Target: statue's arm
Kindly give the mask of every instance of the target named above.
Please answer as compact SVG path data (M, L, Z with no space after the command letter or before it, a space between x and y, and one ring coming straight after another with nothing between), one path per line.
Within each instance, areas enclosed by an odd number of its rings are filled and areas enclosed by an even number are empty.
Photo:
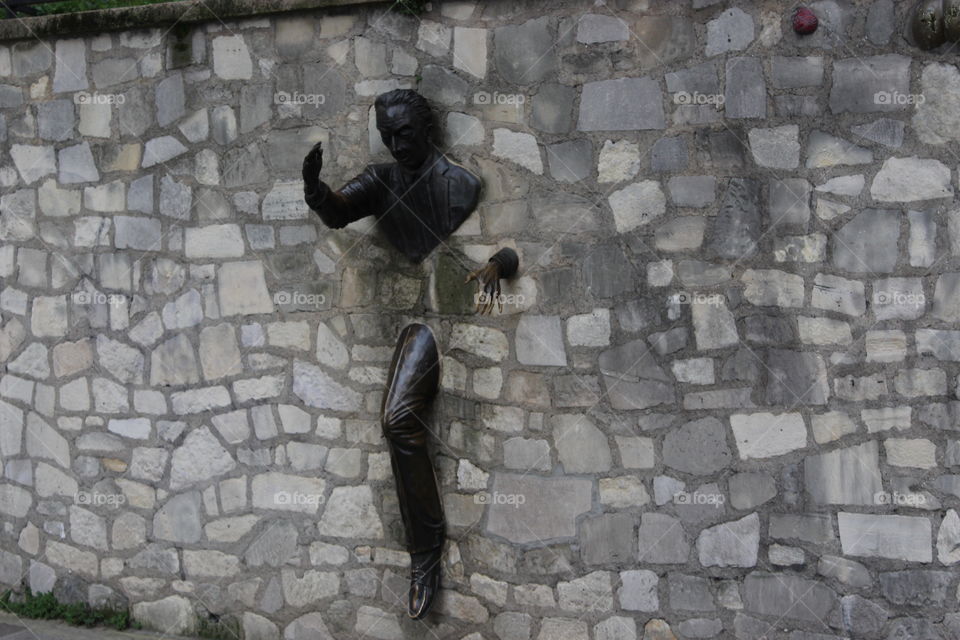
M306 154L303 163L304 200L311 210L318 214L322 222L330 228L341 228L361 218L374 213L377 181L370 171L365 171L335 191L319 178L319 173L322 166L322 148L319 142Z
M498 274L499 278L508 279L513 277L517 272L519 265L519 258L517 253L512 249L508 247L504 247L492 256L489 261L497 264L498 268Z

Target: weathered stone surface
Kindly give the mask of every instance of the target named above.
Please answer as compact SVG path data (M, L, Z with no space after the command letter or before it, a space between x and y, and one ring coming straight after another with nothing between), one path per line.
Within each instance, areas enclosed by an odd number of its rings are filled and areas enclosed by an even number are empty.
M771 82L774 87L782 89L790 89L811 86L819 86L822 82L824 66L822 57L792 57L772 56L771 61Z
M799 403L816 405L826 404L829 396L829 389L826 378L826 369L822 359L818 354L776 349L770 349L767 358L767 369L769 377L766 393L767 404L783 404L790 406Z
M695 300L692 304L692 317L698 350L702 351L736 346L739 342L739 337L734 317L722 300L711 300L704 302Z
M557 68L554 28L549 17L542 17L519 24L505 25L494 30L494 59L498 72L508 82L521 85L534 84L544 79Z
M373 502L372 492L367 485L352 487L335 487L324 508L324 513L318 525L319 534L344 538L373 538L378 539L383 537L383 527Z
M547 159L551 174L557 181L573 183L589 178L593 168L593 159L591 143L587 140L575 140L551 145L546 148Z
M221 313L225 316L242 314L273 313L273 304L266 286L262 262L256 261L246 261L244 262L228 262L221 265L217 271L220 306Z
M653 571L641 569L634 569L620 572L621 586L618 592L618 600L621 607L626 610L650 612L654 612L659 609L658 586L659 578Z
M735 509L744 510L752 509L768 501L778 494L774 478L766 473L756 472L743 472L730 477L728 484L730 495L730 503Z
M202 533L201 522L201 497L199 492L194 491L177 495L168 500L156 513L153 519L153 536L157 539L183 543L195 543L200 541Z
M924 98L923 102L918 102L912 120L915 132L921 142L927 144L941 145L957 139L957 127L960 123L960 102L957 98L957 93L960 88L960 74L954 66L937 63L924 65L920 80L921 94Z
M575 537L577 516L591 509L591 481L585 478L544 478L526 474L495 473L488 498L487 532L516 543L536 542Z
M932 562L931 540L932 536L931 524L928 519L921 517L894 515L879 515L839 512L838 517L839 531L843 553L847 555L884 558L917 562Z
M645 44L636 51L642 69L660 68L675 61L689 59L694 53L697 43L694 23L688 17L661 15L642 15L634 24L632 32L635 38Z
M494 129L493 154L511 161L537 174L543 174L543 166L536 138L530 134L517 132L502 128Z
M252 78L253 65L247 45L241 35L226 35L213 38L212 45L213 67L215 75L225 80L248 79Z
M667 434L663 443L663 456L664 464L680 471L701 475L710 475L728 466L732 460L732 455L726 443L725 429L720 421L712 417L707 417L689 422Z
M670 380L641 338L603 352L599 357L599 365L605 387L611 403L615 409L641 409L660 404L669 404L675 402L675 394Z
M910 202L922 200L950 198L954 192L951 184L950 169L936 159L922 159L914 156L906 158L888 158L874 178L871 187L871 196L874 200L886 202Z
M646 224L664 214L666 210L666 199L657 181L647 180L629 185L613 193L607 198L613 213L615 226L618 232L624 233Z
M353 411L359 409L361 400L360 394L337 381L319 368L297 359L294 364L293 390L296 395L310 406L323 409L330 409L342 411Z
M920 569L885 572L879 574L881 592L886 599L896 605L908 605L921 607L942 606L947 598L949 586L953 579L952 571L935 571Z
M940 525L936 541L937 554L939 562L944 565L953 565L960 561L960 517L955 509L950 509L946 513Z
M842 165L868 164L873 161L873 153L868 149L860 147L842 139L832 136L821 131L812 131L808 137L806 153L806 168L821 168Z
M798 125L782 125L784 126L763 129L759 128L751 129L749 133L750 148L754 158L759 166L782 169L795 168L799 166L800 144L798 140L799 130Z
M690 546L684 534L680 520L666 514L647 512L642 514L639 532L639 552L638 561L642 563L663 564L686 564L689 556Z
M173 490L181 489L228 472L235 468L236 462L206 426L189 432L181 446L174 451L171 457L170 483Z
M748 258L757 252L757 243L762 233L760 207L760 182L749 178L731 178L728 184L722 200L720 209L711 224L706 247L711 254L717 257L733 259Z
M774 269L748 269L743 272L741 279L745 285L743 295L751 304L759 306L795 307L804 306L804 282L801 276Z
M559 459L567 473L584 473L608 471L613 463L607 438L587 416L561 415L554 418L554 444L558 452Z
M669 179L668 186L672 201L678 206L702 208L707 206L713 202L715 195L715 189L716 179L712 176L674 176Z
M744 603L746 611L759 615L802 620L818 623L826 619L837 600L836 594L828 587L816 581L788 574L774 574L757 572L747 576L744 581Z
M829 578L834 578L843 583L855 588L861 588L869 586L872 582L870 572L861 563L835 556L822 556L819 562L817 572Z
M904 121L886 118L881 118L872 122L851 127L851 132L867 141L873 142L893 148L897 148L901 147L903 140L905 126Z
M886 54L877 56L839 60L834 62L832 87L830 95L830 109L835 113L852 112L857 113L901 110L902 106L893 98L897 95L909 95L909 58L895 54Z
M756 413L752 414L735 414L730 417L731 426L741 459L776 457L807 446L806 428L802 416L798 413L787 413L776 415L769 413Z
M718 55L730 51L742 50L748 47L754 38L754 25L753 18L739 8L734 7L725 11L707 23L707 41L705 53L708 57Z
M766 87L764 79L762 63L758 58L748 57L732 57L727 59L726 66L726 81L724 99L724 105L726 117L731 118L764 118L766 114Z
M151 385L158 386L185 385L199 382L199 374L192 344L185 334L181 333L158 345L151 355L151 366L150 381Z
M832 247L833 263L836 268L853 273L891 273L896 266L898 254L897 246L900 233L900 215L894 210L866 209L858 214L837 231L832 237Z
M559 134L568 132L572 124L572 110L576 93L573 87L552 83L544 83L533 97L532 102L531 125L536 129L549 133Z
M565 366L567 361L560 320L557 316L534 316L525 314L521 318L517 327L516 340L516 348L517 358L522 364L548 366Z
M815 502L823 504L849 504L872 505L877 504L877 494L883 490L879 466L879 449L877 441L870 441L863 444L806 457L804 461L804 475L807 491Z
M138 602L132 605L131 617L146 628L155 630L163 633L190 634L195 632L197 624L197 617L193 610L190 600L181 596L172 595L163 599L149 602Z
M738 520L722 524L703 530L698 537L697 546L699 561L702 566L739 567L751 567L756 565L760 538L759 516L754 513Z
M662 129L666 126L663 110L661 93L658 84L650 77L595 81L584 85L581 98L580 113L577 128L582 131L612 131Z

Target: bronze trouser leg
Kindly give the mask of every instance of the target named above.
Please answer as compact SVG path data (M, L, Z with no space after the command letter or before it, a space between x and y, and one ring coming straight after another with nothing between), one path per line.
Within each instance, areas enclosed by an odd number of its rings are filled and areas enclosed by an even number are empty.
M401 331L391 364L381 410L382 428L389 445L392 468L394 473L400 509L406 532L408 552L415 553L435 549L444 543L444 516L435 472L427 450L428 433L424 419L428 408L439 387L440 369L438 349L431 330L423 324L410 324Z

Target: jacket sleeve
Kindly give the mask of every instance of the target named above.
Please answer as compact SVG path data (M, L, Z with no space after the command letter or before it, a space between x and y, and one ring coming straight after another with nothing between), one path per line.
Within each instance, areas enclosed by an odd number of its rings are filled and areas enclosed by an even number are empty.
M495 262L500 266L499 273L500 278L509 279L515 275L519 267L519 258L516 252L512 249L508 247L504 247L491 257L488 262Z
M311 210L318 214L322 222L328 227L338 229L369 215L376 215L379 210L379 194L382 184L369 166L365 171L349 181L337 191L332 190L326 183L318 180L312 183L304 182L304 200Z

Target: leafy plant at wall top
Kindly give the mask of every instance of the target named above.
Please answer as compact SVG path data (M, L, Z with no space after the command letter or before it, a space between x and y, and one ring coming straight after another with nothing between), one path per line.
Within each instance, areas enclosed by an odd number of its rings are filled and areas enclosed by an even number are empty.
M62 2L55 2L35 6L38 15L44 15L70 13L110 8L145 5L172 1L170 0L66 0Z
M74 626L88 626L105 625L121 630L132 627L127 609L94 608L85 603L64 604L58 601L51 591L36 595L26 586L23 596L12 601L12 590L6 590L0 598L0 611L5 611L20 616L38 619L53 619L62 620Z

